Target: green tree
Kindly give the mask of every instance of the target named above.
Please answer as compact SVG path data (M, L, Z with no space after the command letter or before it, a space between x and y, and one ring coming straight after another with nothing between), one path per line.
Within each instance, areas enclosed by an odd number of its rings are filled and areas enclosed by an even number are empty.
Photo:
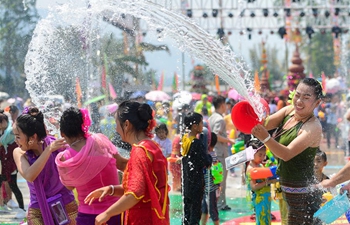
M327 75L333 75L335 71L334 60L333 38L331 33L324 33L326 34L319 33L315 33L312 37L312 39L308 39L304 38L303 40L307 40L302 45L302 51L304 55L308 56L305 60L305 64L307 69L307 73L312 72L315 77L320 77L322 70Z
M6 83L3 86L3 91L7 92L11 95L17 95L24 96L26 93L24 82L24 65L25 57L32 34L38 19L39 18L35 7L36 3L36 0L29 1L15 0L2 0L0 3L0 76L4 77L3 81Z

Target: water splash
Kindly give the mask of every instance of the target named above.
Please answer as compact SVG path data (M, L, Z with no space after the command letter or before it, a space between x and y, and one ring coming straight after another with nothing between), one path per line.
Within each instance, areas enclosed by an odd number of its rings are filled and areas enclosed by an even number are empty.
M25 70L27 77L26 86L36 106L43 106L42 96L63 93L74 93L75 89L67 90L67 82L73 83L75 78L79 76L84 96L95 96L91 91L97 89L87 84L96 83L96 74L101 74L97 67L99 60L98 50L103 24L102 20L107 17L111 20L118 20L124 14L128 14L146 21L151 30L162 29L159 39L166 36L175 40L180 50L188 52L206 64L211 70L239 92L252 106L261 119L263 115L263 108L260 102L260 96L255 92L251 74L242 59L235 54L228 46L224 46L220 41L213 37L191 20L183 15L168 10L151 2L127 0L121 1L103 0L91 0L88 8L75 6L68 4L54 8L49 14L47 18L40 21L37 25L26 57Z

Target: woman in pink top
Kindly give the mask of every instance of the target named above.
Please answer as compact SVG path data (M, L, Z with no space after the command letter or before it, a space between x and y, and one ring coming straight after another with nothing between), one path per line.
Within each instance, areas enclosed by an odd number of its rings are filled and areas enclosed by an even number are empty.
M119 185L117 169L124 170L127 160L119 155L115 146L111 143L107 137L102 134L95 134L91 135L87 132L91 123L87 110L71 107L64 111L60 121L60 128L62 137L66 140L70 147L62 153L58 154L55 161L58 168L61 181L67 188L71 189L76 188L79 202L78 215L76 219L78 225L94 225L96 216L104 211L111 205L119 198L114 196L109 196L102 202L95 202L90 206L84 203L84 199L89 193L97 188L110 185ZM111 219L106 224L121 224L120 215L109 218Z

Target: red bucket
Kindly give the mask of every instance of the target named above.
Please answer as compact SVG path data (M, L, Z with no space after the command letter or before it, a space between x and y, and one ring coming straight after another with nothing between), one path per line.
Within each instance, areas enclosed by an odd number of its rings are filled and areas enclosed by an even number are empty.
M262 123L262 121L259 121L259 119L257 115L252 107L249 103L248 101L241 101L236 104L232 109L231 114L231 118L233 123L238 130L246 134L251 134L251 129L257 125ZM261 98L261 103L264 105L265 111L268 115L269 113L269 107L267 103L264 99Z

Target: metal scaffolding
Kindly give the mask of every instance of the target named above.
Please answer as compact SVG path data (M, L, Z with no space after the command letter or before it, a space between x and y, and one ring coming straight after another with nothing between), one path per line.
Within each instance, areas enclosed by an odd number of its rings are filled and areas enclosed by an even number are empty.
M272 32L278 32L279 28L284 27L288 29L298 28L305 31L307 27L312 27L313 30L321 32L327 30L331 31L335 26L341 28L343 32L347 31L350 26L350 0L281 0L277 1L271 0L148 0L151 2L161 5L166 8L183 14L191 18L200 26L210 32L214 31L218 32L219 27L229 32L246 31L250 32L253 31L269 30ZM147 25L142 23L141 29L147 31Z

